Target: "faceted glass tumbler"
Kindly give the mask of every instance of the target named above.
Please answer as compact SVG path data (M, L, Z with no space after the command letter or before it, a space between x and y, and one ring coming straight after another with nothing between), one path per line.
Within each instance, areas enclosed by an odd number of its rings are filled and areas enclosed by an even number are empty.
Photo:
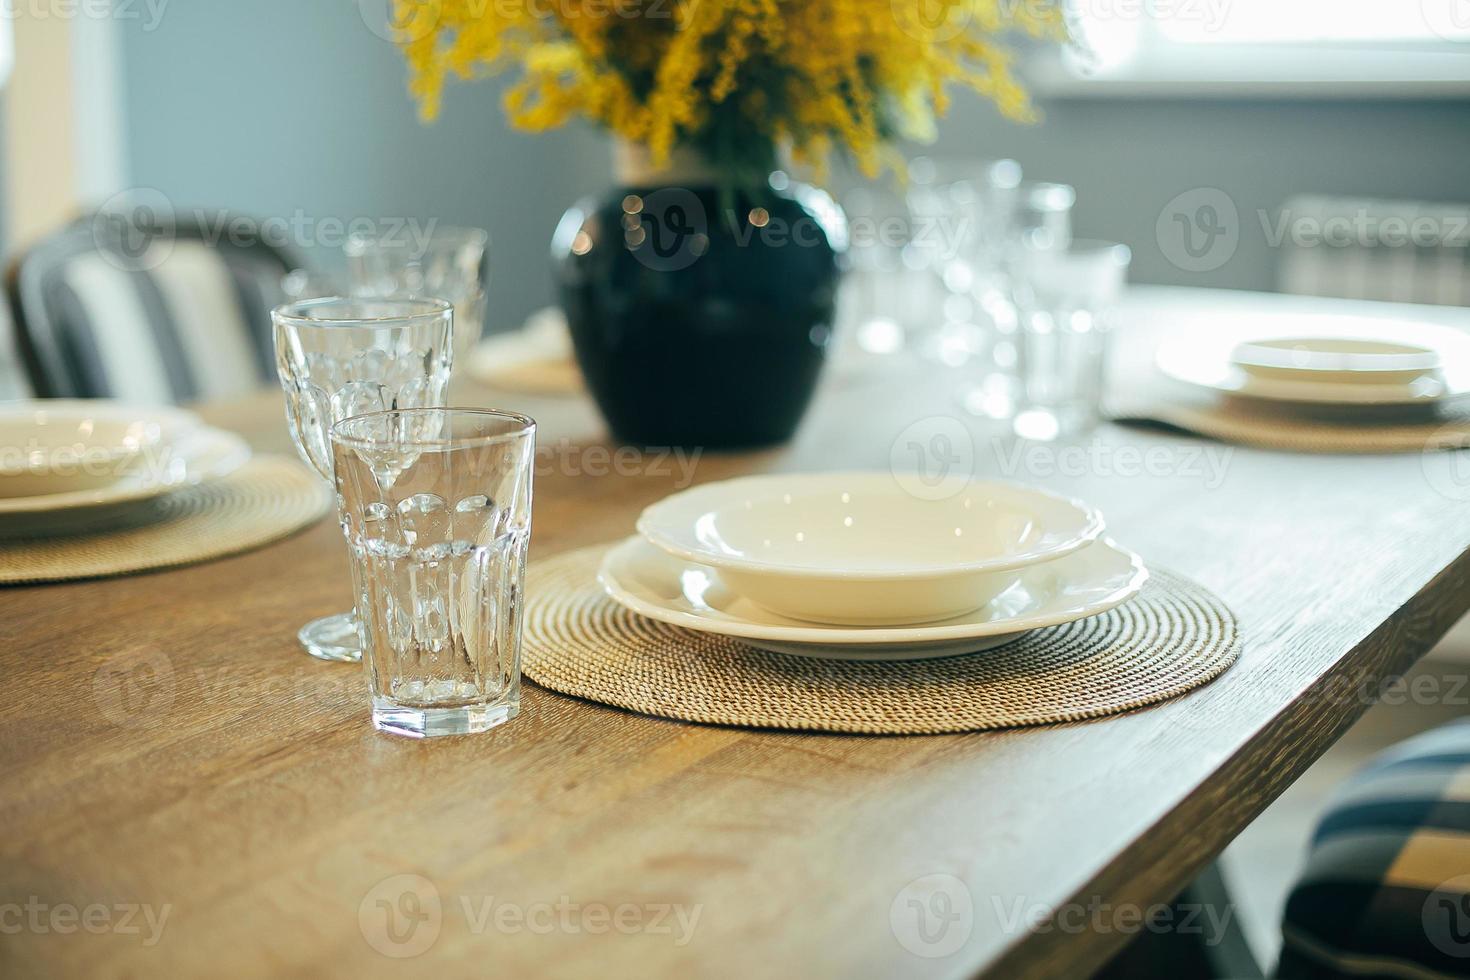
M449 302L435 299L375 299L324 297L287 304L272 311L279 380L286 395L286 414L292 437L303 459L329 483L334 479L330 432L333 423L355 415L398 408L443 406L452 364L453 311ZM325 661L356 661L361 656L357 625L350 612L312 620L297 635L308 653Z
M356 602L376 729L416 737L482 732L514 717L519 710L521 630L526 551L530 535L535 423L514 413L452 408L400 410L359 416L337 423L332 433L341 525L351 551Z
M448 300L455 306L454 347L457 357L462 359L481 340L485 309L485 273L489 234L482 228L434 225L426 234L414 234L402 228L373 234L353 233L345 243L349 289L354 295L377 296L431 296Z

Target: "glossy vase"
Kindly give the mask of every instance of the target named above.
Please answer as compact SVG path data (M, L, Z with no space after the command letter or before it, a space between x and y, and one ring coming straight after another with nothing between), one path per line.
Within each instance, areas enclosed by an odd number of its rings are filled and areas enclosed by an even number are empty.
M564 215L552 245L556 282L581 371L615 438L627 444L735 449L777 444L790 438L811 400L832 334L841 252L846 246L846 223L830 196L775 173L766 181L726 184L697 163L655 173L635 165L625 168L619 185L598 200L577 204Z

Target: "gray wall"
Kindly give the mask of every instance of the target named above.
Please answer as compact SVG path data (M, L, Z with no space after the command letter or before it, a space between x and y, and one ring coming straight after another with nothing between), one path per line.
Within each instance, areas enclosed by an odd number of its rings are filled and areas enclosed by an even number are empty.
M146 32L139 21L122 22L130 185L159 189L180 209L227 207L258 216L293 217L299 209L314 220L365 217L411 217L487 227L492 235L491 303L487 321L493 328L519 322L527 312L551 300L546 257L551 233L562 210L579 195L602 188L609 160L603 141L585 131L527 134L509 129L502 120L498 84L461 85L450 92L437 123L421 125L406 93L404 64L398 49L369 30L354 0L183 0L169 3L156 29ZM336 256L321 253L313 261L329 265ZM322 236L309 233L303 249Z
M1256 289L1274 289L1277 255L1268 242L1257 212L1263 209L1273 221L1281 205L1294 194L1335 194L1470 203L1470 102L1060 100L1043 104L1044 122L1033 126L1016 126L998 118L995 113L966 99L947 122L940 140L940 151L969 151L1018 159L1027 178L1071 183L1078 189L1074 223L1078 236L1122 240L1134 249L1134 281ZM1215 271L1185 272L1168 261L1156 240L1155 223L1162 209L1178 194L1199 187L1219 188L1232 199L1240 216L1239 243L1232 257Z
M411 216L482 225L492 230L492 326L507 326L550 298L546 258L548 239L560 212L572 199L606 184L608 157L603 141L585 130L525 135L504 125L497 84L460 85L450 91L439 122L421 126L406 95L400 53L366 27L355 0L193 0L169 4L156 30L131 21L122 23L130 184L162 190L178 207L225 206L260 215L328 217ZM1015 126L961 93L937 152L1016 157L1030 177L1076 184L1078 235L1120 239L1134 246L1136 281L1271 289L1276 259L1255 216L1258 208L1273 213L1292 193L1313 192L1469 201L1470 105L1458 103L1059 101L1044 105L1045 123L1033 127ZM1240 244L1230 262L1208 273L1184 272L1166 260L1155 239L1154 223L1165 203L1182 191L1201 186L1224 189L1240 209Z

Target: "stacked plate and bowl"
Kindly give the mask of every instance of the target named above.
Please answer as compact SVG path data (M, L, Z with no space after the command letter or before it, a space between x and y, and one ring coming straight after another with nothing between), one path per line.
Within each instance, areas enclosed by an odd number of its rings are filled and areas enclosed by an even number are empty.
M228 475L250 459L250 448L235 434L207 426L194 414L165 406L132 406L106 400L39 400L0 405L0 538L9 539L93 532L142 523L159 513L158 502L169 493Z
M635 535L611 549L598 574L604 590L618 604L651 619L788 654L842 660L914 660L970 653L996 647L1033 630L1096 615L1125 602L1140 590L1148 574L1138 556L1103 537L1103 517L1080 502L1013 482L970 480L940 499L912 492L905 481L886 471L848 473L756 476L708 484L672 495L642 512Z
M1211 330L1206 323L1160 346L1156 365L1165 377L1200 392L1258 408L1275 408L1364 422L1432 412L1454 405L1470 394L1470 339L1463 332L1435 324L1371 317L1295 315L1257 318Z

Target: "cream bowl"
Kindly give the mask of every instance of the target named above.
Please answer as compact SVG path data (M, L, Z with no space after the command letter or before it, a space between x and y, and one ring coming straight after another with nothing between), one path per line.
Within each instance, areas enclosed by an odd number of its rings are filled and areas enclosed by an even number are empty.
M174 409L129 407L104 400L40 400L0 406L0 498L11 499L96 490L129 477L147 463L147 454L158 449L168 429L194 424L192 416Z
M1441 358L1438 352L1422 345L1353 337L1285 337L1253 340L1236 345L1230 359L1246 371L1257 376L1331 383L1405 384L1438 370Z
M945 499L925 499L908 492L890 472L757 476L703 485L668 497L643 511L636 528L647 540L669 554L716 568L728 587L765 608L804 621L845 625L904 625L944 619L977 609L1013 584L1017 569L1069 555L1098 538L1104 527L1100 514L1083 504L1038 489L1003 481L972 481Z

